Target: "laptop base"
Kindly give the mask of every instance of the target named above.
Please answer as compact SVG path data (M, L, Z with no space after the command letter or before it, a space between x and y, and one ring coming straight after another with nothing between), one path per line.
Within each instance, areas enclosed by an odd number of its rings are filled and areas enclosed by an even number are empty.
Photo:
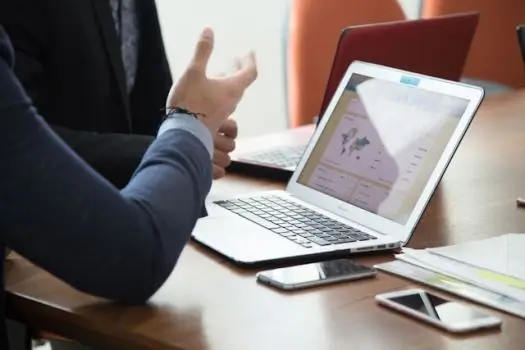
M280 166L277 161L275 164L270 163L265 163L265 158L258 161L246 159L253 159L253 154L260 154L262 150L269 151L277 149L284 150L289 149L293 152L297 152L298 149L305 149L315 130L315 124L302 126L256 137L250 137L237 140L236 150L231 155L232 163L227 170L234 172L244 173L252 176L283 180L288 180L297 166L287 167Z
M246 270L266 268L274 268L299 265L343 258L352 258L370 256L378 257L378 254L383 254L391 256L392 252L400 250L398 247L391 250L374 250L349 253L349 250L331 251L321 253L317 252L310 255L306 255L267 260L248 262L237 260L235 257L227 255L200 241L194 237L192 237L192 241L200 247L216 256L220 256L233 265Z

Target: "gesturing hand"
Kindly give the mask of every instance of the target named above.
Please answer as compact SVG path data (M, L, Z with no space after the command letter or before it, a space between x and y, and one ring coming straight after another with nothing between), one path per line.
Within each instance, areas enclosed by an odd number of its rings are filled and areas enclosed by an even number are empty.
M188 67L178 82L174 84L168 96L167 107L177 107L186 109L194 113L205 115L201 120L207 126L214 136L227 119L235 110L245 91L255 80L257 76L255 57L253 53L248 54L236 67L236 71L231 75L218 78L208 78L206 74L207 66L214 46L214 35L212 29L206 28L202 33L196 47L195 54Z

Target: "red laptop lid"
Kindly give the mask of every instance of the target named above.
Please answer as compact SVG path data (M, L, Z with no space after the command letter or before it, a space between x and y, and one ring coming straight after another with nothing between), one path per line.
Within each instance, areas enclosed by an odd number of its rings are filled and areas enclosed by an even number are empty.
M359 60L450 80L456 81L460 79L479 20L479 13L464 13L434 18L382 23L370 25L350 27L344 29L340 37L326 89L319 116L322 116L349 65L355 60Z

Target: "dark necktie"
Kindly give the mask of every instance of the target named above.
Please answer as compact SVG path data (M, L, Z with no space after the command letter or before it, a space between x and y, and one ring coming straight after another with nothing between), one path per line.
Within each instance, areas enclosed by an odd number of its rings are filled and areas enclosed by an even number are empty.
M117 35L120 38L121 52L125 74L127 90L129 94L134 85L136 74L138 58L138 46L139 32L137 15L135 5L136 0L110 0L110 3L115 24Z

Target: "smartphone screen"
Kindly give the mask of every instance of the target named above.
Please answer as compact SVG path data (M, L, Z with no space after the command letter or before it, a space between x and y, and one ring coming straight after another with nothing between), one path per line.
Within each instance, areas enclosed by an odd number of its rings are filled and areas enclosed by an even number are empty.
M457 325L471 325L480 324L480 321L487 319L493 319L493 317L478 310L463 304L446 300L442 298L424 291L385 298L388 300L399 305L425 315L436 321L445 325L449 328L457 328Z
M259 277L263 277L268 280L271 280L283 285L293 285L308 284L331 280L341 280L350 279L354 277L357 278L361 276L375 275L375 269L358 264L347 259L338 259L329 261L295 266L282 268L261 272Z

